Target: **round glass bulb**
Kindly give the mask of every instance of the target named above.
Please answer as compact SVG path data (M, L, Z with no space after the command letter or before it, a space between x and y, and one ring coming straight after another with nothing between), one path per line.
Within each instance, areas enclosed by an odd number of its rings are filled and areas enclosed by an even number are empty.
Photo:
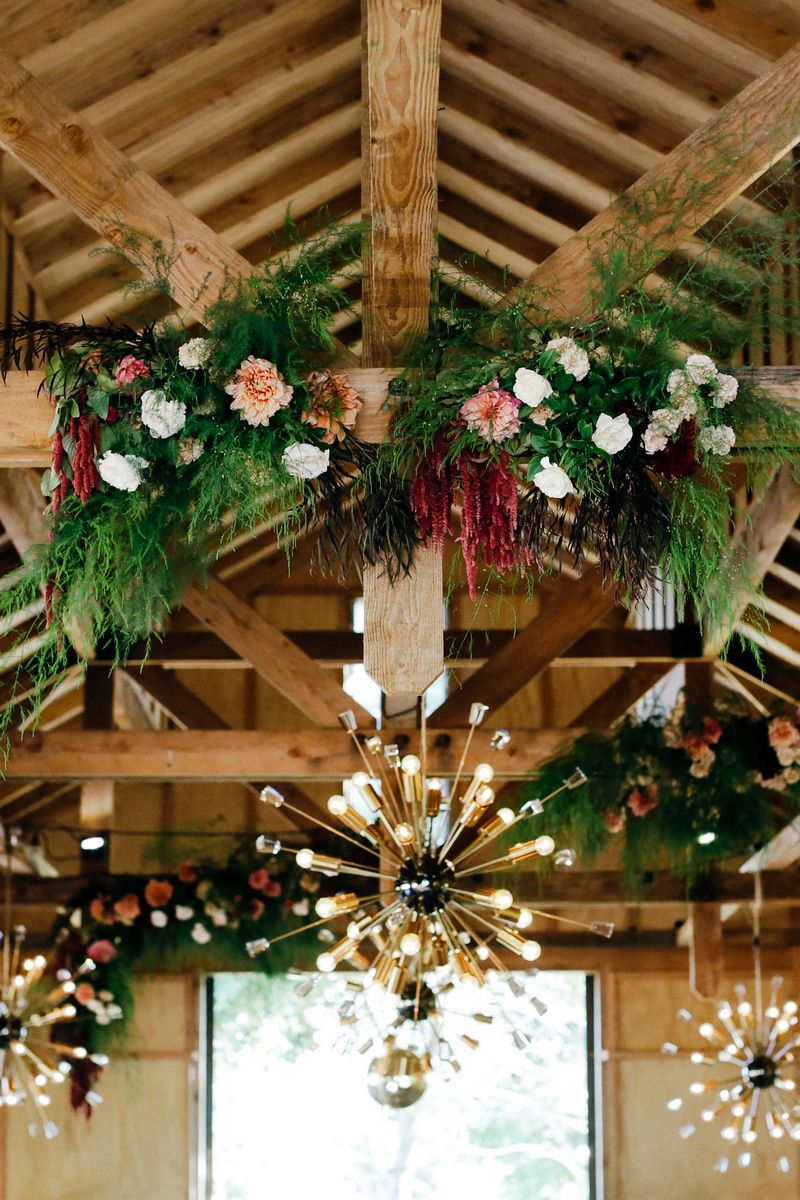
M320 954L317 958L316 963L318 970L324 973L330 973L336 968L336 959L332 953L325 951Z
M401 938L400 945L401 952L405 955L411 956L418 954L421 948L421 938L415 933L407 933Z
M406 823L401 823L395 827L395 834L399 842L403 844L411 843L414 839L414 832L410 825Z
M709 1038L713 1037L715 1031L713 1025L707 1022L702 1024L697 1028L700 1035L705 1038Z
M516 923L518 929L525 929L530 927L533 922L533 915L529 909L521 908Z
M314 857L313 851L309 848L303 848L296 853L296 864L302 869L309 869L312 865Z
M514 821L516 815L512 809L505 807L499 809L496 815L504 824L509 825Z
M357 771L352 776L352 783L358 787L364 787L368 786L370 779L369 775L363 771Z
M335 915L336 909L335 901L330 897L322 897L315 903L315 912L320 918L327 919Z
M542 952L542 948L540 944L533 940L528 940L522 950L521 955L524 960L528 962L536 961L540 957Z
M344 796L336 794L330 797L327 802L328 809L331 814L340 817L346 813L348 806L347 802Z
M492 906L500 911L504 911L512 906L514 901L513 894L507 889L498 889L491 893L491 900Z
M553 838L548 835L542 835L535 840L535 845L537 852L540 856L547 856L551 854L555 848L555 843Z
M480 763L475 767L474 776L481 784L489 784L494 777L495 772L493 767L488 763Z
M401 769L406 776L414 776L418 774L421 768L421 761L416 755L410 754L403 757L400 764Z

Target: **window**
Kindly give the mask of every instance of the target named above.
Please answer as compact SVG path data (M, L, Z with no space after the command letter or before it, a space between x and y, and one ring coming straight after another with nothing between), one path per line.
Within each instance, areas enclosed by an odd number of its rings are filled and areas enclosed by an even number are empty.
M537 991L549 1006L528 1056L515 1049L504 1023L500 991L494 1003L495 1024L481 1027L479 1050L459 1049L462 1072L451 1081L437 1071L419 1103L402 1111L383 1108L367 1092L369 1054L343 1053L337 1009L345 993L346 977L336 976L302 999L293 980L281 975L219 974L208 986L207 1200L262 1200L265 1195L290 1195L296 1200L562 1200L594 1200L593 1161L592 1008L593 980L575 971L542 973ZM481 1011L487 1011L487 996L481 992Z

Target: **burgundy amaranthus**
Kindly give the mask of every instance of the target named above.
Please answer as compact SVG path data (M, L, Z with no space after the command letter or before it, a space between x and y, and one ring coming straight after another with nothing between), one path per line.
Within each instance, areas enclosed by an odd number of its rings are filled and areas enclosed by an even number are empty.
M510 470L510 457L504 453L495 461L476 460L468 451L447 460L447 441L440 438L419 466L410 489L411 505L423 540L430 538L436 550L443 551L446 537L450 534L453 504L459 485L463 496L460 542L465 563L470 597L475 600L478 555L481 550L486 565L495 567L503 574L516 565L515 535L517 520L518 491L515 477Z

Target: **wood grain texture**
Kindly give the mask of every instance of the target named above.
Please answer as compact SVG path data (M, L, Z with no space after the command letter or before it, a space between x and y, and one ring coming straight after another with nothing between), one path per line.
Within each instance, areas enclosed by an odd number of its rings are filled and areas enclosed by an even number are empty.
M691 931L689 941L689 982L693 992L706 999L714 1000L722 993L724 972L723 929L719 904L691 903L690 910Z
M362 709L336 684L335 680L292 643L287 637L259 615L218 580L212 577L205 588L191 586L184 598L184 607L211 629L228 645L251 663L257 673L316 725L331 728L338 727L338 713L353 708L362 727L373 725L372 717Z
M548 295L548 311L573 322L589 316L591 309L590 286L594 264L609 254L620 228L626 228L627 272L621 283L632 283L653 266L655 256L662 259L684 242L795 145L800 138L800 45L786 53L771 70L748 86L722 110L683 141L661 163L644 174L623 195L550 255L531 276L530 283Z
M599 576L593 572L578 580L562 579L558 595L549 600L541 614L528 623L514 638L468 679L460 690L453 693L435 713L435 723L446 725L466 725L472 702L482 702L494 710L515 695L575 642L602 617L612 611L615 603L613 591L602 588Z
M202 780L223 779L241 781L268 777L301 781L339 781L361 768L361 759L342 730L318 729L310 735L308 731L153 731L51 732L29 735L11 748L5 779L102 779L113 761L115 780ZM490 748L491 731L477 733L473 741L474 762L491 758L498 779L523 778L585 730L542 729L516 731L512 744L500 755ZM437 727L429 730L428 764L432 775L454 776L463 742L462 732ZM418 748L418 735L413 731L388 729L382 733L383 740L413 749Z
M367 566L362 574L366 615L363 648L365 669L388 696L396 693L418 696L440 675L443 668L443 598L442 555L431 546L417 548L410 573L390 583L382 568Z
M593 729L606 729L619 720L653 688L671 668L671 664L641 663L630 668L575 717L574 724ZM619 631L623 634L627 631Z
M0 381L0 467L50 466L52 447L48 432L53 416L53 406L48 396L41 388L44 372L34 371L27 373L19 371L10 371L4 382Z
M437 126L441 0L362 0L362 163L362 210L371 227L365 245L363 358L365 366L388 365L401 359L411 337L427 329L431 263L436 225L437 190L436 185Z

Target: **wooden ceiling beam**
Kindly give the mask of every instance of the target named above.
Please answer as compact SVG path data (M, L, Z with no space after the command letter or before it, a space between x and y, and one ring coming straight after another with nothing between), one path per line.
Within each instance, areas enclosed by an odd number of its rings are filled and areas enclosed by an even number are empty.
M364 240L362 292L362 365L391 368L402 361L413 339L427 330L437 214L437 117L442 0L362 0L362 211L369 227ZM443 592L441 555L430 546L417 549L413 570L392 582L382 567L365 565L363 576L365 615L364 666L386 695L385 711L416 714L416 698L443 670ZM388 412L382 430L376 427L372 440L380 440L388 428Z
M339 782L361 768L361 759L343 731L327 729L292 731L259 730L154 731L50 732L28 735L20 742L12 745L5 773L7 781L104 778L112 761L116 780L206 780L225 779L245 782L255 778ZM577 729L516 730L511 746L500 755L490 748L491 732L478 731L472 742L475 761L490 758L500 779L524 778L584 731ZM432 775L451 777L456 773L463 740L463 731L434 727L428 733L428 766ZM392 729L382 731L382 739L412 750L419 747L419 736L414 730Z
M249 662L260 676L316 725L332 729L339 725L338 714L349 709L354 710L361 724L369 726L373 720L328 674L299 649L283 634L261 617L217 579L211 576L206 587L191 586L184 596L183 605L234 650Z
M613 611L615 604L613 590L603 589L598 573L592 571L579 580L563 580L557 596L547 601L541 614L528 623L514 638L498 651L436 710L432 720L441 725L467 725L471 705L475 702L483 703L496 710L534 680L555 659L559 657L599 620Z
M359 38L351 38L289 69L283 63L279 72L264 79L251 80L190 116L157 130L152 136L124 147L140 168L155 177L163 176L204 145L215 145L230 139L280 107L298 102L312 90L330 85L358 68L360 44ZM14 223L14 232L26 243L70 213L69 208L59 199L48 198L21 213ZM115 135L108 132L101 115L90 109L84 115L109 137ZM169 80L163 80L165 94L170 92Z
M783 57L770 72L743 90L720 113L686 139L655 168L645 174L616 201L560 246L532 275L531 282L549 296L548 307L571 321L585 317L592 304L590 282L594 265L612 245L619 222L631 223L641 202L651 205L657 197L657 211L646 214L638 225L635 243L627 247L627 280L634 283L658 254L662 259L682 244L800 140L800 117L797 95L800 88L800 45ZM724 161L726 153L731 157L725 169L710 170L709 163Z
M585 85L608 96L617 104L621 104L656 121L666 129L685 135L714 116L715 110L712 106L690 95L682 89L623 61L586 38L581 38L510 0L452 0L452 10L478 30L515 46L527 47L534 58L567 75L573 83Z

